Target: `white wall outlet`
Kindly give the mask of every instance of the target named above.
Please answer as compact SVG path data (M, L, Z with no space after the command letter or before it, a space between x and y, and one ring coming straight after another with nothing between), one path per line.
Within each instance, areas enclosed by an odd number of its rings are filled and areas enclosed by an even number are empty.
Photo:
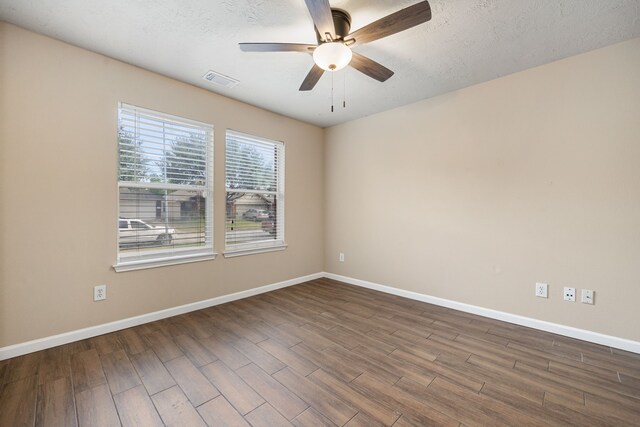
M344 253L339 253L339 262L345 262L345 257Z
M595 292L592 290L582 289L581 294L581 302L587 304L594 304L594 296Z
M106 285L96 285L98 286L94 286L94 301L99 301L104 300L107 298L106 291Z
M563 292L564 300L567 301L575 301L575 298L576 292L575 288L568 287L564 287L564 294Z
M545 283L536 283L535 292L535 296L543 298L547 298L548 296L548 285Z

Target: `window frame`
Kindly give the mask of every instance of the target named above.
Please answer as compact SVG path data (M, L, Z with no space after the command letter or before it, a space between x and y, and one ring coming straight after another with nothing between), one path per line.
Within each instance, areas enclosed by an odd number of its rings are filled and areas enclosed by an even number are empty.
M139 112L147 116L152 116L160 122L168 122L182 124L192 127L197 127L206 132L206 154L205 173L206 181L204 185L195 185L121 180L119 169L117 173L117 217L115 221L116 227L116 263L112 266L116 272L121 272L210 260L214 260L217 254L214 249L214 125L121 102L118 102L118 119L117 156L119 165L121 148L119 135L122 112ZM205 200L205 244L196 248L181 248L153 249L136 254L131 254L122 253L120 245L120 224L121 220L120 204L121 188L157 189L162 190L180 190L202 192ZM135 230L131 224L134 219L126 218L129 231Z
M274 140L238 131L231 129L227 129L225 133L225 200L228 193L263 194L273 193L276 201L276 238L267 240L245 243L227 244L227 210L225 201L225 223L224 231L225 233L223 254L225 258L256 254L261 253L285 250L288 246L285 239L285 144L283 141ZM270 145L277 150L277 163L275 176L276 182L276 191L244 189L231 189L227 188L227 150L230 136L236 136L242 139L251 141L258 145Z

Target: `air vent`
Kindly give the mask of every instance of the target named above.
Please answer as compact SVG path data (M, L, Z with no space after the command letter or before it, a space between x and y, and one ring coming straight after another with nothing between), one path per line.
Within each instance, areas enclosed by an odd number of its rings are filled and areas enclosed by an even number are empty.
M203 79L209 81L214 84L224 87L228 88L232 88L237 85L239 81L211 70L209 70L203 77Z

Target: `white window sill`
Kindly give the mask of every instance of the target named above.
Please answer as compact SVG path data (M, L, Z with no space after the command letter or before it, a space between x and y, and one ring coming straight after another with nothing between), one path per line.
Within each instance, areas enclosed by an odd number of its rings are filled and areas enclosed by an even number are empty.
M122 272L145 269L161 267L203 261L214 260L217 254L218 253L211 253L209 254L189 255L175 256L163 258L149 259L125 261L121 261L112 266L116 272Z
M280 251L285 250L288 246L285 242L280 244L267 246L257 247L248 247L240 248L242 247L228 249L223 252L224 257L226 258L242 256L255 254L269 252Z

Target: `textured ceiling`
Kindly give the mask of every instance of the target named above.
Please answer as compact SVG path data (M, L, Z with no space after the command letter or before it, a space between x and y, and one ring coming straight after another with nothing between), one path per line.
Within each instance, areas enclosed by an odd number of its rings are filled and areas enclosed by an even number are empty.
M601 47L640 36L640 0L430 0L433 17L428 23L354 49L395 71L395 75L382 84L350 68L334 74L335 112L331 112L331 74L326 73L312 92L299 92L298 87L313 64L311 56L304 53L242 53L237 42L286 42L315 43L314 25L302 0L0 0L0 19L67 42L275 112L324 127L341 123ZM418 0L331 0L331 6L347 10L352 16L353 31L383 16L414 4ZM240 84L230 89L215 86L201 78L210 69L239 80ZM343 88L346 88L346 108L342 108Z

